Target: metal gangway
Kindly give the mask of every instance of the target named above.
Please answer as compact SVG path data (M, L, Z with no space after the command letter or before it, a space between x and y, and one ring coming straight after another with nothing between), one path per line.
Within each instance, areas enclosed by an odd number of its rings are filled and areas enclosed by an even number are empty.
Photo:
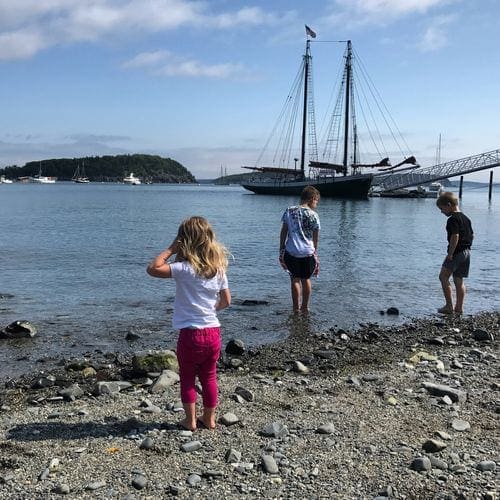
M399 172L375 174L375 183L380 191L389 191L424 184L452 177L500 166L500 149L492 151L428 167L418 167L405 173Z

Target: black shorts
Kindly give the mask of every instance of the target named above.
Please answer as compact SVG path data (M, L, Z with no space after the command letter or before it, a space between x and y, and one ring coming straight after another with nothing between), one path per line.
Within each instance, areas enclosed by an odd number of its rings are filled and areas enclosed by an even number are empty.
M452 260L445 259L442 266L452 272L453 277L460 278L464 278L468 277L470 265L470 249L465 249L458 252L453 256Z
M293 256L285 251L284 257L284 261L287 268L293 278L308 279L312 276L316 266L316 261L313 255L305 257L298 258Z

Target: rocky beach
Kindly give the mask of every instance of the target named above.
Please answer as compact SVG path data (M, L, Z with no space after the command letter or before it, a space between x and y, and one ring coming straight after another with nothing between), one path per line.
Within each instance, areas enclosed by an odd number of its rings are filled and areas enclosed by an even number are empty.
M498 499L500 455L499 446L499 312L417 319L397 328L368 324L351 331L334 328L305 335L299 325L308 318L297 318L298 332L283 342L247 349L240 341L230 341L219 365L220 403L216 430L185 431L176 424L182 419L175 354L171 352L97 353L77 359L61 360L57 368L2 381L0 388L0 499L92 498L153 499L176 497L189 498L479 499Z

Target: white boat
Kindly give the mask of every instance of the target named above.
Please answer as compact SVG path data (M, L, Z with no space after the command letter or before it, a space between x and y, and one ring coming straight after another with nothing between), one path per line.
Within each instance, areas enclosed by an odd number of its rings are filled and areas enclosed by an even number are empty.
M72 178L73 182L82 184L86 184L90 182L88 178L85 173L85 167L83 162L82 168L80 171L80 166L78 165Z
M131 171L130 175L127 176L123 178L123 182L126 184L135 185L140 185L141 183L140 179L134 176L134 175Z
M5 178L6 177L2 175L1 177L0 175L0 184L12 184L13 182L12 180Z
M42 174L41 162L40 162L38 175L34 176L30 178L30 181L34 183L45 184L55 184L57 178L45 176L40 175Z

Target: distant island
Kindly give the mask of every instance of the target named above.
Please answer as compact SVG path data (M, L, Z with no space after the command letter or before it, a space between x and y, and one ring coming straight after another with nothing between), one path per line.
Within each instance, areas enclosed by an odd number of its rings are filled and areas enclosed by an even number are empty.
M99 156L94 157L51 159L28 162L23 167L9 166L0 169L0 174L7 178L14 179L38 175L40 170L44 176L55 177L61 181L71 181L77 169L84 169L86 177L92 182L121 182L124 177L132 172L144 182L151 183L195 183L196 179L184 166L175 160L154 155L138 154L131 155Z

